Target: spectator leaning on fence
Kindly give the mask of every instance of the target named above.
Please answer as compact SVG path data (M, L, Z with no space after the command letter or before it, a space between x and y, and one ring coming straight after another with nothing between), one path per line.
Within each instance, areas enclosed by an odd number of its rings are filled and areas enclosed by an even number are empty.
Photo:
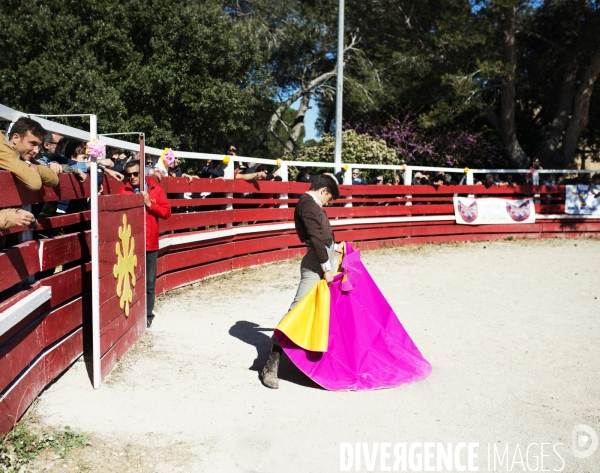
M360 177L360 171L357 169L353 169L352 172L352 184L355 185L366 185L367 183L365 180Z
M371 185L383 185L384 181L383 175L377 175L368 181L368 184Z
M44 138L40 152L47 162L56 162L60 164L66 164L67 159L64 155L64 147L66 144L66 140L62 135L55 133L47 133Z
M171 206L161 186L146 176L144 185L142 190L140 184L140 161L131 161L126 164L126 185L119 190L119 194L143 194L146 213L146 283L147 305L147 326L151 327L154 317L153 311L155 296L156 272L157 259L159 246L159 229L158 218L167 219L171 216Z
M207 160L205 167L203 169L200 178L224 178L224 171L221 167L221 162L213 160Z
M297 182L310 183L314 182L314 177L312 173L312 168L310 167L303 167L297 177Z
M8 170L30 190L37 191L41 189L43 185L54 187L59 184L59 179L57 174L49 168L31 163L32 159L39 153L40 146L47 132L38 122L26 117L20 117L13 125L9 134L5 134L0 140L0 169Z
M64 173L73 173L83 183L86 179L87 175L76 167L69 166L67 163L67 159L63 153L63 149L65 142L62 136L54 133L48 133L44 138L41 151L31 162L49 168L57 174Z
M400 177L398 174L394 174L392 178L391 183L388 183L388 185L400 185Z
M29 212L22 209L2 209L0 212L0 230L6 230L18 226L28 226L32 224L35 220L34 215Z

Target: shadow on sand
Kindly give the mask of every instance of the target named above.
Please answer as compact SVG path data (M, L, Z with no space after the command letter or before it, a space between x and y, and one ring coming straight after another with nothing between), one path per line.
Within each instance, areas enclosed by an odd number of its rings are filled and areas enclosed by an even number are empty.
M267 360L272 344L271 337L264 332L272 333L274 328L264 328L255 323L247 321L237 321L229 330L230 335L246 343L255 347L257 351L257 355L249 369L258 373L262 370ZM307 387L318 389L322 389L318 384L313 381L297 368L284 353L281 361L278 375L281 380Z

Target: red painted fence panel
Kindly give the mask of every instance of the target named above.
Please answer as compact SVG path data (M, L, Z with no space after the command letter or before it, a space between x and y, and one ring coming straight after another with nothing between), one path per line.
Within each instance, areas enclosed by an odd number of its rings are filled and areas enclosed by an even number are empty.
M45 386L91 346L91 280L89 211L40 219L37 228L52 237L18 244L0 251L0 312L43 286L52 287L52 297L0 337L0 433L8 430ZM344 186L339 186L341 198L327 209L338 241L346 240L363 249L397 245L524 238L600 236L600 219L563 219L565 187L522 186L486 188L482 186ZM198 179L164 178L159 183L170 197L174 212L169 221L160 220L161 245L157 267L157 294L214 275L245 267L278 261L303 255L306 250L294 232L293 213L297 198L309 189L308 183ZM103 379L145 329L145 210L140 195L114 195L123 184L111 178L104 178L104 195L99 197L101 372ZM550 219L539 218L535 224L469 226L456 224L454 220L453 195L520 199L536 195L536 211L541 215L559 215ZM0 208L69 199L89 198L89 182L81 184L72 175L60 175L60 187L34 193L27 190L7 172L0 171ZM128 317L120 304L113 270L117 260L116 248L122 244L117 231L123 222L123 215L127 215L137 259ZM16 228L3 233L16 235L24 229ZM181 199L182 193L193 193L192 199ZM32 284L27 282L31 276L40 279ZM67 233L59 236L62 227Z

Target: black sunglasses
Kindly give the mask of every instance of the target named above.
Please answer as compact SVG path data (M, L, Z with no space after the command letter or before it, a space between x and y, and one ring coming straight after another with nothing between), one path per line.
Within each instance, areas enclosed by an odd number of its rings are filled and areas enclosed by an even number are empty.
M139 172L132 172L131 173L127 173L125 174L129 177L137 177L139 176Z

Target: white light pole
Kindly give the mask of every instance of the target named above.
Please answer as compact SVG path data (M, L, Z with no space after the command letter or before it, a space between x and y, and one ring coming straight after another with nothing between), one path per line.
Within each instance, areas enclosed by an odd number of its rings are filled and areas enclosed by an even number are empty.
M335 155L334 153L335 173L341 171L342 157L342 115L343 93L343 82L344 28L344 0L339 0L338 25L338 41L337 64L336 106L335 137Z

